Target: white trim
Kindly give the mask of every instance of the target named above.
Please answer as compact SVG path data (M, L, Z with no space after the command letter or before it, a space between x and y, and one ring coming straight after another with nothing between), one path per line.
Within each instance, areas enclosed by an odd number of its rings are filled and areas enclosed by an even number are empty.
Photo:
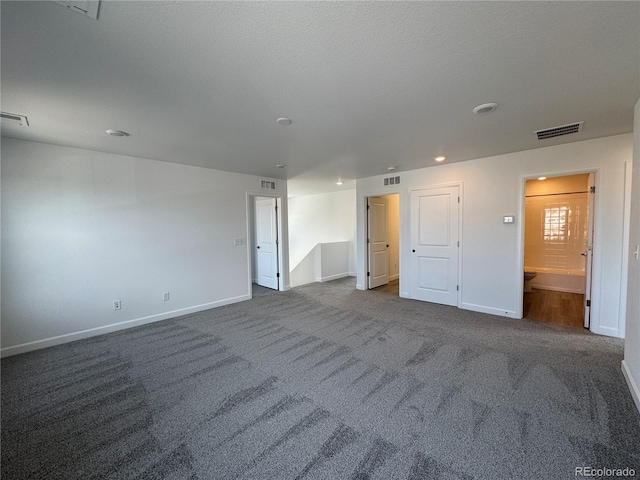
M334 280L341 278L344 278L349 276L349 272L344 272L337 274L331 275L324 277L316 277L316 282L324 282Z
M408 292L400 292L399 297L404 298L410 299L409 294Z
M543 170L530 174L520 175L519 196L519 218L517 236L517 253L518 265L524 265L524 234L526 181L541 176L563 176L590 173L595 173L596 190L597 194L594 216L594 230L592 266L591 313L590 332L619 337L619 329L600 328L600 311L602 264L602 254L604 215L603 206L604 202L603 189L603 179L604 175L602 166L593 166L574 170L558 171ZM522 267L515 271L516 276L515 280L518 290L516 301L516 318L523 318L524 275Z
M630 230L631 208L632 172L632 161L626 161L625 166L624 191L623 222L623 240L621 262L620 293L618 324L619 329L618 336L624 339L626 332L626 315L627 299L628 277L629 258Z
M130 328L168 319L184 315L244 301L251 299L251 293L239 296L199 305L148 316L80 331L25 343L13 346L2 348L0 354L2 358L9 356L45 348L83 339Z
M584 294L584 290L567 288L563 287L548 286L544 285L532 285L532 289L545 290L563 292L567 293L571 293Z
M624 359L621 363L621 368L626 381L628 386L637 409L640 413L640 389L636 383L627 364Z
M356 290L367 290L369 283L367 275L369 258L367 239L368 235L368 199L375 197L382 197L390 195L398 195L399 222L398 227L398 234L399 272L402 271L402 238L402 222L401 218L402 206L402 195L399 188L377 194L375 193L368 193L361 196L363 203L362 207L364 212L361 224L362 234L361 245L363 249L363 266L362 271L365 284L356 284ZM358 225L356 225L356 247L357 245L357 231ZM358 199L357 197L356 202L356 209L357 207ZM356 258L357 256L357 246L356 248Z
M399 274L397 274L389 276L389 280L390 282L395 280L398 279L399 279Z
M288 284L284 285L284 291L292 290L290 289L292 288L290 284Z
M252 292L252 283L257 283L257 279L253 279L255 272L252 271L252 262L254 239L250 238L251 226L251 203L255 203L256 197L272 198L276 198L278 233L278 267L280 275L278 282L280 292L288 290L284 284L285 278L288 279L288 275L285 277L284 245L285 241L283 233L283 216L282 211L283 195L278 193L266 193L246 191L246 235L247 239L246 243L248 266L248 276L249 280L248 291ZM253 207L254 213L255 216L255 207Z
M492 307L468 303L465 302L460 304L459 308L467 310L499 316L517 319L522 318L518 316L516 311L499 309Z

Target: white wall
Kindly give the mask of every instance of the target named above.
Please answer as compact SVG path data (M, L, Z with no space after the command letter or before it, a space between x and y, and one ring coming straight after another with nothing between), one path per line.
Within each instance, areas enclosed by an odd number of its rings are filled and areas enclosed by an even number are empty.
M298 279L291 282L293 286L315 281L314 275L308 267L300 264L312 251L316 245L321 243L350 242L349 263L349 273L355 276L355 215L356 193L355 189L338 192L291 197L289 201L288 223L289 227L289 253L290 269L293 273L298 266L310 275L303 275L298 271L291 277Z
M137 158L2 138L2 355L12 354L234 302L250 298L248 235L248 193L260 194L257 177ZM286 182L278 181L278 192L286 209ZM122 300L122 311L112 311L113 300ZM244 238L246 245L234 246L234 238ZM170 291L170 300L164 303L161 294ZM288 266L284 284L288 284Z
M633 252L640 247L640 99L635 105L634 128L634 146L632 180L631 215L629 246L628 256L625 255L628 265L627 318L624 359L622 364L622 368L636 405L640 411L640 262Z
M357 288L364 289L364 197L400 192L400 263L400 295L408 298L410 273L409 210L409 191L423 186L462 182L461 283L460 308L517 318L522 316L522 253L523 229L520 223L524 206L524 182L527 177L580 173L589 170L598 170L598 205L596 209L597 235L595 240L592 312L592 330L597 333L615 336L624 336L624 315L619 315L619 305L625 294L621 288L622 249L623 241L624 172L625 164L632 156L632 134L621 135L438 166L400 173L402 185L383 187L383 175L357 180ZM502 215L516 215L515 225L503 225Z

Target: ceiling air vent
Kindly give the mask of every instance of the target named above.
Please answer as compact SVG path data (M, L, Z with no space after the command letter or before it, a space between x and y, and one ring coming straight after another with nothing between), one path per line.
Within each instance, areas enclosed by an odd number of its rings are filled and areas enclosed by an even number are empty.
M260 187L261 189L274 190L276 189L276 182L271 180L265 180L261 179L260 182Z
M100 0L52 0L58 4L66 7L70 10L81 14L91 18L97 20Z
M579 122L545 129L533 132L536 133L538 140L542 140L555 137L581 132L583 124L583 122Z
M0 117L3 123L21 126L29 126L28 120L26 116L19 115L5 112L0 112Z

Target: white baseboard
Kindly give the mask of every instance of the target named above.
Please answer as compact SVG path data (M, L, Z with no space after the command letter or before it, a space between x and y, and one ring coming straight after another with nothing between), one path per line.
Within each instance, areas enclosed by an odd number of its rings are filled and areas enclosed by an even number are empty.
M356 284L356 289L359 290L365 290L365 288L363 284Z
M288 285L284 285L283 290L283 291L287 291L291 289L292 288L291 285L287 284Z
M406 299L410 298L409 292L400 292L399 296L402 298L408 298Z
M538 289L545 290L562 292L567 293L571 293L584 294L584 290L560 287L541 285L532 285L533 290L534 289Z
M342 273L336 274L324 277L316 277L316 281L319 282L324 282L333 280L346 277L350 275L347 271Z
M493 307L489 307L475 304L465 303L461 303L459 308L472 311L506 317L519 319L515 311L499 309Z
M356 277L357 275L357 273L355 272L349 272L349 274L348 275L352 277Z
M126 329L201 311L251 299L251 295L248 294L221 300L186 308L162 313L125 321L117 323L80 331L2 348L0 354L2 358L58 345L117 331Z
M640 412L640 390L632 375L627 364L624 359L621 364L622 371L626 381L631 393L632 397L639 412Z
M399 278L399 274L395 274L397 275L393 275L389 276L389 281L393 281Z

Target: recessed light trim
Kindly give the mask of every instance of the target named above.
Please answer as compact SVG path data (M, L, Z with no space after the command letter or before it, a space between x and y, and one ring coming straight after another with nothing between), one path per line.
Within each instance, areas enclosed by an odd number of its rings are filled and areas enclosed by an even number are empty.
M126 132L118 130L110 129L109 129L105 131L108 135L116 137L126 137L130 136L130 134Z
M336 185L341 186L343 184L342 180L339 179L336 183Z
M485 114L490 113L496 110L498 105L496 104L498 103L488 103L480 105L476 106L473 110L473 113L478 114Z
M276 121L279 125L286 126L288 126L292 124L292 120L289 118L285 117L281 117L276 120Z
M398 168L394 166L391 166L386 169L390 172L397 170L396 169Z
M539 179L537 180L542 181L547 179L547 177L543 176L541 176L537 178Z
M436 157L433 159L437 162L441 162L445 160L446 158L447 157L441 155Z
M284 169L282 168L287 168L287 165L283 164L276 164L275 167L277 168Z

